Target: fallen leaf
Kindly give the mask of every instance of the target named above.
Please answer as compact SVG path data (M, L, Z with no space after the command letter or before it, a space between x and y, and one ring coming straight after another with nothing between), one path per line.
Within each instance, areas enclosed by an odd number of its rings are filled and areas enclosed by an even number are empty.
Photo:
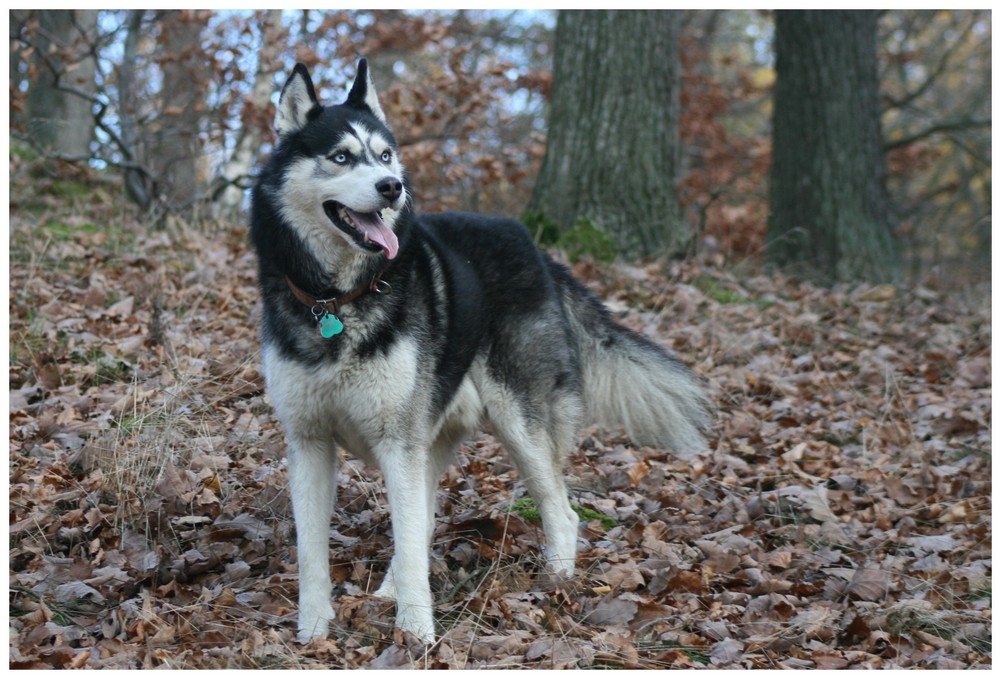
M743 642L730 638L726 638L715 644L709 656L710 662L714 665L728 665L736 662L742 655L745 646Z
M889 590L890 584L889 574L882 570L871 568L858 568L844 591L854 600L867 601L876 601L884 599Z
M638 603L613 596L605 596L586 616L586 620L590 625L602 627L617 625L626 625L635 617L638 610Z
M89 599L95 602L102 602L106 599L100 592L91 586L81 581L75 581L58 585L54 593L56 600L61 603L69 603L84 599Z

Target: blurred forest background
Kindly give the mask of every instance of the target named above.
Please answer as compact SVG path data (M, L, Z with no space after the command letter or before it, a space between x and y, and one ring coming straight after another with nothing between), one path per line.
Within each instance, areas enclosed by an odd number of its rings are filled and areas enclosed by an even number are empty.
M178 217L201 223L238 220L257 165L274 141L272 122L276 93L296 60L311 67L325 102L341 102L359 56L368 56L384 107L399 139L420 210L465 209L525 217L545 154L558 13L546 11L377 11L11 10L10 19L11 173L40 170L30 162L41 157L103 173L154 226ZM991 13L987 10L953 11L894 10L877 13L878 110L888 203L887 225L899 254L903 279L949 290L988 280L990 268L991 183ZM672 94L679 106L672 170L681 236L672 243L675 255L699 255L713 265L761 270L767 244L775 71L775 13L763 11L673 11L679 85ZM540 223L533 224L544 244L566 244L564 223L551 233Z

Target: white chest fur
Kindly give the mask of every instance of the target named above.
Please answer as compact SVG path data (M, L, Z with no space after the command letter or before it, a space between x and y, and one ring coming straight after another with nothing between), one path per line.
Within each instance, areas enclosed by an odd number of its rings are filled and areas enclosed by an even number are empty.
M340 360L311 365L285 358L274 347L265 346L263 352L263 369L269 394L290 437L297 438L334 440L362 459L370 462L372 447L380 440L391 439L404 440L418 423L413 420L413 412L426 412L425 402L413 402L427 398L418 390L418 352L415 340L400 338L386 352L357 359L347 345Z

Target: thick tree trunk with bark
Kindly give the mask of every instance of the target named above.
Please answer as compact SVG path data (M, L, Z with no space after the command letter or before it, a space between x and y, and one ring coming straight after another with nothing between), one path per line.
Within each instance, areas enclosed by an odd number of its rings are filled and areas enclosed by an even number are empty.
M163 54L160 58L163 80L160 97L159 124L154 131L151 147L146 161L155 171L164 198L175 207L185 207L190 205L205 177L198 177L198 161L202 152L198 136L204 109L204 89L207 77L205 57L201 50L201 34L209 15L207 11L191 10L167 10L161 15L162 44Z
M564 11L559 12L556 29L553 79L546 154L528 211L554 222L562 232L571 228L578 219L588 219L605 230L615 240L619 253L631 257L679 250L687 239L676 198L675 176L678 156L679 80L678 42L681 14L669 11Z
M894 280L899 274L898 258L889 219L881 129L877 53L877 14L872 11L809 11L776 11L775 49L777 78L774 91L773 143L767 261L788 271L825 283L855 279Z
M36 62L38 66L37 75L30 83L27 99L29 134L33 142L40 147L64 157L81 158L89 155L95 124L92 112L96 65L90 53L96 41L98 11L94 10L39 10L38 15Z
M138 56L139 43L143 33L143 22L146 10L128 10L125 26L125 36L122 62L119 69L117 89L120 131L123 155L128 162L141 162L144 156L139 141L142 136L134 113L139 109L136 87L136 63ZM126 193L143 211L148 210L153 202L155 189L153 177L135 167L123 166L123 176Z

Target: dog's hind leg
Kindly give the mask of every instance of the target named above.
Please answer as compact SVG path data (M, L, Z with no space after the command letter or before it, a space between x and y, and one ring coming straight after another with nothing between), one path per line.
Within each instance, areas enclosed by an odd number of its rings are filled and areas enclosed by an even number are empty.
M426 451L400 444L379 446L376 455L385 480L390 505L393 541L395 551L391 561L391 583L396 603L396 626L412 633L425 642L432 643L435 637L429 577L429 554L430 538L433 524L427 525L433 507L433 494L428 492L431 462Z
M495 425L497 434L508 451L541 515L546 541L546 558L549 566L557 575L572 576L575 565L579 518L570 506L563 473L562 459L575 424L578 407L572 396L565 396L562 403L559 395L554 394L546 409L550 416L537 420L524 416L520 407L510 402L501 410L491 409L490 418Z
M299 577L299 601L298 640L305 643L312 637L327 636L329 620L334 616L331 604L331 583L329 569L329 550L330 521L335 498L338 455L332 443L315 439L293 440L289 435L288 462L288 477L296 528Z

